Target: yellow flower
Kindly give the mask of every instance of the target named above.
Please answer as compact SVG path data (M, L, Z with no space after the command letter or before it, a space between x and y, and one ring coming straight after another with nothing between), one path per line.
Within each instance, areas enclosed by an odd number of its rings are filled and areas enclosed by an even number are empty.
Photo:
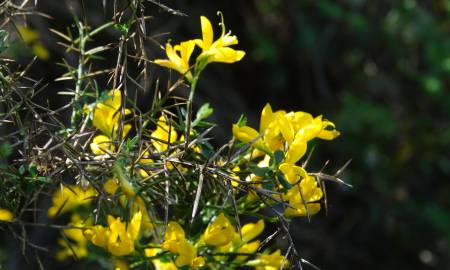
M242 253L253 254L258 250L260 245L260 241L258 240L242 245L238 250L237 248L237 253ZM234 261L237 262L242 262L244 261L249 257L244 255L240 255L236 257Z
M93 125L102 131L104 135L108 136L110 138L114 138L119 125L118 122L119 122L120 110L122 104L122 100L121 91L117 89L111 90L108 94L108 98L102 102L96 103L93 113ZM123 128L122 136L125 137L128 133L131 128L131 124L125 124ZM125 108L125 115L131 114L131 110Z
M84 236L92 242L93 244L103 248L115 256L123 256L134 252L134 243L139 235L142 217L142 212L136 212L129 223L122 222L119 218L115 218L111 216L107 217L108 227L104 227L99 224L84 231Z
M164 115L161 115L158 121L156 130L151 133L152 141L152 143L155 148L158 152L163 152L168 149L168 143L172 144L176 141L178 136L176 131L175 130L172 126L168 125Z
M195 40L196 44L202 49L202 53L197 57L197 62L205 61L205 64L213 62L233 63L241 60L244 56L245 52L241 50L235 50L229 47L238 43L237 37L233 35L229 32L225 34L225 26L222 18L221 26L222 28L222 33L220 37L215 41L213 41L214 37L213 29L210 21L205 17L201 16L202 39Z
M305 169L301 168L303 167L296 166L291 163L285 162L287 163L282 163L279 167L279 169L284 175L287 181L291 184L296 184L302 177L302 179L307 177L307 173Z
M321 207L320 203L316 203L322 198L323 194L321 189L315 180L312 176L307 175L300 183L300 190L298 185L296 185L286 192L285 198L294 209L290 207L286 207L284 214L289 217L298 216L310 216L315 214L319 212Z
M71 223L68 224L77 228L64 229L63 232L67 239L72 240L70 241L74 243L69 244L66 240L62 239L58 239L58 243L63 249L58 251L56 254L56 258L61 261L69 257L83 258L88 255L88 251L86 245L88 241L84 236L81 228L86 225L78 214L73 214L71 217ZM88 224L90 223L88 220Z
M247 265L251 266L255 266L255 270L279 270L283 265L283 269L288 268L289 264L287 260L281 253L280 250L277 250L271 254L262 254L258 256L257 257L257 258L251 261L247 262Z
M233 226L222 212L213 222L209 224L204 233L203 238L204 242L208 245L215 246L221 246L226 245L232 241L235 234L235 231Z
M79 187L74 185L64 186L56 191L53 195L52 202L52 206L48 210L48 216L52 218L59 212L60 214L71 210L81 205L90 203L93 198L97 194L95 190L91 187L84 190Z
M189 60L193 51L195 47L195 40L190 40L188 41L182 42L178 45L173 46L169 43L166 44L166 54L169 59L158 59L154 60L154 63L168 68L173 69L186 76L189 80L193 78L190 72L189 73L190 67Z
M256 139L260 134L254 129L250 127L246 126L239 127L238 125L234 124L233 124L232 128L232 132L235 137L240 141L244 143L248 143ZM252 145L257 148L261 150L265 151L267 150L261 137Z
M255 238L263 232L265 226L264 219L263 221L262 219L255 223L248 223L244 225L241 229L242 237L242 241L243 243L247 243Z
M237 237L238 237L237 246L237 253L246 253L250 254L255 253L258 249L260 245L260 241L258 240L250 242L252 240L262 233L264 229L265 225L263 220L259 220L258 222L254 223L247 223L241 228L242 238L241 240L238 234ZM242 262L249 256L245 256L237 256L235 260L237 262Z
M95 155L103 155L106 153L114 152L115 147L110 138L104 135L98 135L93 138L92 144L91 142L90 146L91 150Z
M14 217L13 213L6 209L0 208L0 221L4 221L8 222L13 220L14 218Z
M175 263L177 267L181 267L187 265L196 268L201 267L204 263L204 259L201 257L197 257L197 249L185 238L185 234L183 229L177 222L171 221L168 225L166 229L164 241L162 245L163 250L169 251L177 256Z

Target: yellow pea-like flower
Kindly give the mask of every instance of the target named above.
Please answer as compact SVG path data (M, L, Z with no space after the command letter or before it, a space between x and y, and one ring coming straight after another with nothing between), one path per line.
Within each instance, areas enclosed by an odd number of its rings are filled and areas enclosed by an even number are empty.
M255 268L255 270L279 270L283 265L283 269L288 268L289 264L286 258L282 255L280 250L276 250L276 251L270 254L262 254L258 256L257 257L257 258L251 261L247 262L247 265L256 267Z
M308 175L300 183L300 190L298 185L296 185L288 191L284 198L288 201L290 205L295 208L287 207L285 210L284 214L289 217L298 216L310 216L315 214L319 212L321 208L320 203L316 202L322 198L323 194L322 189L318 185L314 178Z
M167 150L169 146L169 144L171 144L177 141L178 134L177 133L173 127L168 124L164 115L161 115L157 123L157 128L151 134L152 139L152 144L158 152L163 152Z
M287 162L280 164L279 169L284 175L287 181L291 184L296 184L299 180L307 177L307 174L306 170L301 167L295 165L292 163Z
M247 243L255 238L263 232L265 226L264 219L263 221L262 219L255 223L248 223L244 225L241 229L242 237L242 242Z
M260 241L258 240L242 245L240 248L237 249L237 253L245 253L252 254L256 252L259 249L260 245ZM246 260L249 257L244 255L240 255L236 257L235 262L242 262Z
M232 128L232 132L235 137L240 141L244 143L248 143L260 136L259 132L254 129L250 127L246 126L239 127L238 125L234 124L233 124ZM265 146L262 138L260 138L252 145L257 148L263 150L267 150L266 146Z
M177 256L174 264L178 267L182 267L186 265L190 266L195 269L204 265L204 259L197 256L197 249L186 239L185 234L183 229L177 222L171 221L168 225L166 229L164 240L162 247L163 250L169 251Z
M116 134L115 134L119 126L120 113L120 109L122 104L122 98L121 91L117 89L111 90L108 94L108 98L102 102L98 102L95 106L93 113L93 125L102 131L102 133L110 138L114 138ZM131 128L131 124L127 124L123 126L122 137L126 136ZM125 115L131 114L131 110L125 108Z
M213 222L209 224L204 233L203 238L204 242L208 245L215 246L222 246L227 244L232 241L235 234L235 231L233 226L222 212Z
M93 138L91 145L90 143L91 152L92 151L94 155L103 155L108 152L114 152L115 148L113 143L112 143L110 138L104 135L98 135Z
M134 242L138 238L140 230L142 218L142 212L136 212L129 223L122 222L119 218L115 218L111 216L107 217L108 227L105 227L98 225L89 228L84 231L84 236L95 245L103 248L115 256L122 256L130 254L135 250Z
M91 187L84 189L74 185L69 186L64 186L56 191L53 195L52 200L52 206L48 210L48 216L52 218L55 217L58 212L61 214L71 210L81 205L89 204L92 200L98 193Z
M230 46L238 44L238 40L236 36L233 35L229 32L225 34L225 28L224 24L223 19L221 25L222 29L222 33L220 37L214 42L214 35L213 28L210 21L204 16L200 16L201 23L202 35L202 39L195 40L196 44L202 49L202 53L197 57L197 62L205 61L207 63L215 62L232 63L239 61L245 56L245 52L241 50L235 50L229 47Z
M193 78L190 72L190 66L189 61L193 51L195 47L195 40L190 40L188 41L182 42L178 45L173 46L169 43L166 44L166 54L169 59L158 59L154 60L154 63L168 68L173 69L186 76L189 80Z

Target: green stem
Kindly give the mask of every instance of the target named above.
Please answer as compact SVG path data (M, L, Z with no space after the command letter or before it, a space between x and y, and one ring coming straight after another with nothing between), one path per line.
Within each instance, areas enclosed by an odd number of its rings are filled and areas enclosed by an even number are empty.
M192 105L194 97L198 79L200 74L200 72L196 72L191 81L191 87L189 97L187 101L186 108L186 117L185 128L186 126L185 135L185 148L186 150L189 144L189 136L191 131L192 115Z
M73 129L76 125L80 115L80 110L81 110L79 102L80 102L81 90L83 78L84 69L85 51L85 47L86 39L84 33L84 27L81 21L78 21L79 41L80 39L79 50L80 50L79 61L77 71L77 79L75 87L75 93L73 101L73 109L71 119L71 123Z

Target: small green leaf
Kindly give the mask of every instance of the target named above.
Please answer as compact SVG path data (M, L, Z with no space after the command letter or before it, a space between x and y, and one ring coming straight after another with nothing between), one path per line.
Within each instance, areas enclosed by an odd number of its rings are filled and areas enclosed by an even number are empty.
M276 175L276 178L279 183L285 188L287 189L291 189L292 187L292 186L286 179L282 173L278 172Z
M4 143L0 145L0 158L5 158L9 156L12 152L12 148L10 144L8 143Z
M123 23L121 24L122 23L118 23L114 25L114 28L119 31L123 34L127 34L129 30L129 26L128 25Z
M274 152L273 159L274 165L276 165L276 166L281 163L284 159L284 152L279 150L278 150Z
M210 103L206 103L201 106L196 115L196 119L192 122L192 127L196 126L203 120L210 116L214 111L214 109L210 107Z
M243 115L241 115L236 124L237 125L240 127L246 126L247 124L247 118Z

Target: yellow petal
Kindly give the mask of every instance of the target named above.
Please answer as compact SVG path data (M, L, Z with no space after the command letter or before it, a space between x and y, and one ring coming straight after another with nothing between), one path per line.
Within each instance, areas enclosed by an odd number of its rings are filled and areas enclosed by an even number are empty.
M96 155L103 155L108 152L114 152L115 147L112 143L110 138L104 135L99 135L95 137L90 145L91 151Z
M246 224L241 228L242 238L242 242L246 243L252 240L263 232L265 226L264 221L262 219L255 223L250 223Z
M218 246L222 246L227 244L231 242L235 234L234 228L230 222L222 212L213 222L208 225L203 236L204 241L207 245Z
M290 146L286 154L286 157L284 162L294 164L303 157L306 152L307 148L307 143L300 138L296 138Z
M327 120L323 120L322 123L322 129L318 135L318 138L326 140L332 140L339 136L340 134L340 132L335 129L335 124Z
M283 172L284 175L287 180L290 184L295 184L302 178L306 178L307 176L307 172L301 167L293 165L295 164L285 162L285 163L280 164L279 168L281 172Z
M287 119L285 115L281 115L277 117L276 117L278 125L283 136L289 145L293 142L294 138L294 128L290 121Z
M235 137L240 141L244 143L248 143L250 142L259 136L259 132L252 128L247 126L239 127L238 125L234 124L233 124L232 128L232 132ZM262 139L260 137L254 144L255 147L260 149L262 150L266 150L266 148Z
M208 50L211 46L213 41L213 29L211 23L205 16L201 16L200 19L201 19L202 39L202 45L200 46L203 50L204 51Z
M274 115L270 104L268 102L263 109L261 113L260 126L260 132L264 132L267 128L272 121L273 123L274 117Z
M10 211L6 209L0 208L0 221L4 221L8 222L14 219L14 215Z

